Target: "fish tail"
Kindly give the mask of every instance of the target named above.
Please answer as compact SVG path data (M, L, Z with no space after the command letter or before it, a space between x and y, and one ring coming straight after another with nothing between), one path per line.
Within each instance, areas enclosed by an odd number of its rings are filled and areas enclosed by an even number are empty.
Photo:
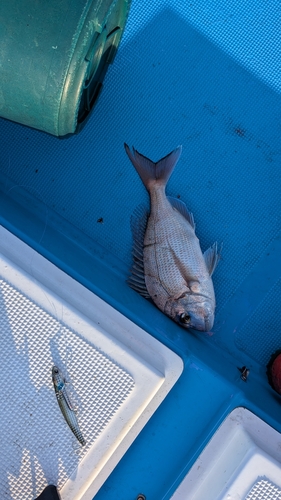
M160 160L156 163L141 154L132 147L132 152L128 145L124 144L126 152L138 173L145 186L149 192L153 187L161 185L165 187L181 154L182 150L182 146L178 146L176 149Z

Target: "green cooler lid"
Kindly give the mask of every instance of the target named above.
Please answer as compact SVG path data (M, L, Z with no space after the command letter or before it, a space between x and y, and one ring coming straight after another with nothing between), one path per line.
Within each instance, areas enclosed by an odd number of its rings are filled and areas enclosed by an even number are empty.
M48 0L48 2L29 0L1 0L0 5L0 116L58 136L63 136L79 132L93 108L102 87L102 82L108 66L114 59L124 29L130 6L131 0Z

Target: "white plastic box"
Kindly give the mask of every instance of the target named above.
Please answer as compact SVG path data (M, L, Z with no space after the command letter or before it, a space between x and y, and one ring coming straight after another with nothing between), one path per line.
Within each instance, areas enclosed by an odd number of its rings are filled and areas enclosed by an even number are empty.
M0 364L1 380L0 389L1 449L0 472L0 497L18 500L35 498L48 483L58 485L62 500L92 499L95 494L143 427L163 400L181 374L183 367L181 358L99 298L56 267L6 230L0 226L0 313L1 335ZM87 444L77 452L77 441L64 420L57 403L52 382L51 370L54 363L60 368L69 384L68 390L73 403L78 409L78 422Z
M281 434L245 408L236 408L228 416L219 428L201 454L172 497L173 500L281 500Z

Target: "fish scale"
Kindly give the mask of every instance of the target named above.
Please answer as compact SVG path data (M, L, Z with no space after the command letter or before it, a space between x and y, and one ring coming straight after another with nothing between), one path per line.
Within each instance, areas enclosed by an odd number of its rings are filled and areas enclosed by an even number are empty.
M146 237L144 243L144 260L146 268L146 275L145 280L149 294L153 293L150 276L158 276L160 281L164 286L167 293L165 300L168 300L170 296L179 295L189 290L185 277L189 274L191 279L207 276L208 272L204 261L200 260L198 249L199 244L194 232L190 224L186 224L184 219L181 215L182 220L179 219L180 214L174 210L168 201L166 201L167 206L165 211L163 211L163 218L160 223L155 224L154 220L149 220L147 231L153 232L159 235L156 242L157 247L146 247ZM186 227L183 235L182 225ZM158 300L154 301L158 306ZM159 210L163 208L160 205ZM165 196L163 191L163 197Z
M125 149L130 159L137 171L150 195L150 214L141 216L143 220L137 218L136 213L131 221L134 241L133 255L135 263L132 268L128 282L130 286L143 296L151 298L157 307L175 321L186 328L192 328L202 331L209 331L214 324L215 296L211 277L219 259L216 243L203 254L196 234L193 216L187 209L183 202L166 196L165 191L166 184L180 156L182 147L178 148L156 163L143 156L134 149L131 151L125 143Z

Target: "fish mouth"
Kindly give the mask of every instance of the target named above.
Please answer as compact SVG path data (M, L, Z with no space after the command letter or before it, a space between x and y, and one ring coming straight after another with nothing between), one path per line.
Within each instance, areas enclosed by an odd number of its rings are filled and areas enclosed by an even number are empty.
M203 331L210 331L212 328L214 323L214 319L213 317L209 318L211 317L207 318L205 318L205 330Z
M195 329L200 331L204 331L209 327L210 321L202 315L193 315L192 313L188 312L184 312L177 316L177 322L182 326L187 329Z
M189 324L185 324L178 320L177 321L182 327L189 330L192 329L199 331L206 332L210 331L212 329L214 322L214 318L212 317L206 317L208 318L202 318L198 319L198 318L192 320Z
M208 316L206 316L199 319L199 318L194 319L194 322L191 323L190 328L193 328L199 331L206 332L210 331L212 329L214 322L214 316L212 315Z

